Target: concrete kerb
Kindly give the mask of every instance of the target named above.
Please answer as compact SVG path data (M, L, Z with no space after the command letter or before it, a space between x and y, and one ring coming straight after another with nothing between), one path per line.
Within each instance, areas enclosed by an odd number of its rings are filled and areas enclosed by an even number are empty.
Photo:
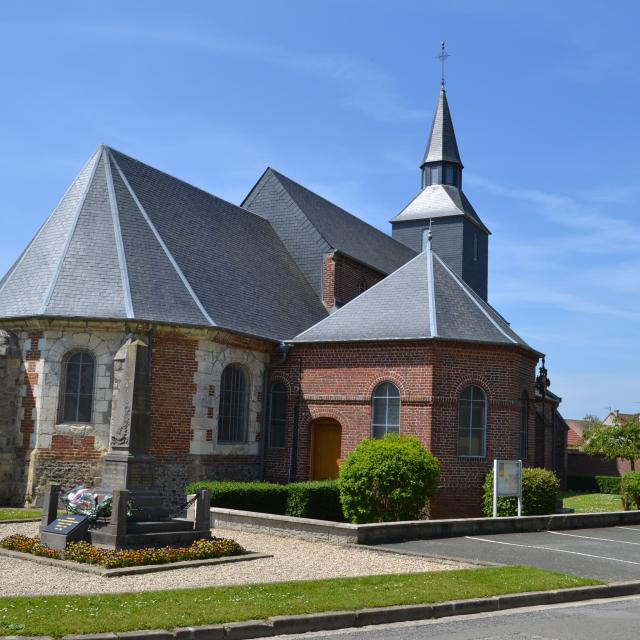
M559 514L536 516L411 521L355 525L351 524L213 507L211 511L211 527L245 530L259 533L341 544L373 545L414 540L555 530L603 527L640 524L640 511L613 512L588 514Z
M63 640L247 640L284 634L294 634L413 621L513 609L523 607L559 604L595 599L613 598L640 594L640 581L633 581L553 591L534 592L420 605L395 606L363 609L355 611L341 611L304 615L279 616L268 619L215 625L179 628L172 632L165 630L152 630L117 633L63 636ZM3 640L15 639L25 640L24 636L2 636Z

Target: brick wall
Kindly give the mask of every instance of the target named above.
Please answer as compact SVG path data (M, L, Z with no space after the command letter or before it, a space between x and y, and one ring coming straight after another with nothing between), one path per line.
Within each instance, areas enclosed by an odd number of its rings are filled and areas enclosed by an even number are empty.
M621 476L630 471L631 467L628 461L620 459L607 460L603 455L589 455L576 450L568 450L567 475L578 475L587 476L602 475ZM637 460L635 464L636 471L640 469L640 460Z
M159 463L166 462L187 462L191 437L191 421L194 414L193 397L196 387L194 378L197 368L195 354L198 342L194 339L185 338L178 334L160 334L154 338L152 350L151 398L152 425L151 452Z
M356 297L365 290L371 287L386 276L380 272L337 252L325 254L323 265L323 302L326 308L330 310L345 304Z
M28 335L28 341L26 350L23 359L25 369L24 374L22 401L21 407L22 411L22 416L20 425L21 439L20 448L18 454L22 457L26 457L28 451L33 447L34 441L32 437L35 433L36 415L36 392L35 390L39 380L38 365L41 358L40 341L43 337L42 332L30 332Z
M277 481L286 481L290 457L295 457L296 479L307 479L309 471L311 427L314 418L332 417L342 425L341 458L371 434L371 395L378 383L389 380L398 386L401 396L401 433L415 435L441 460L440 488L433 501L432 512L441 517L447 515L480 515L480 488L494 458L518 458L520 451L520 410L522 393L525 389L531 398L534 392L535 357L517 348L426 341L418 342L296 345L286 364L272 374L287 381L291 390L286 449L278 451L267 449L265 466L268 478ZM469 384L477 384L485 389L488 399L487 456L482 459L465 459L457 456L458 395ZM298 408L298 432L294 433L293 426L296 409L295 389L300 385L301 399ZM534 411L529 411L530 452L533 446Z

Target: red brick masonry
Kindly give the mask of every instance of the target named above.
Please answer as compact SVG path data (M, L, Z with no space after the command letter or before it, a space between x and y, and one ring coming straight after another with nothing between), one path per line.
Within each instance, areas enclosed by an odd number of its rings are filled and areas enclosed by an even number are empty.
M399 388L401 395L401 433L416 435L441 461L440 487L432 503L432 515L440 517L471 516L480 514L480 486L494 458L520 458L520 409L523 390L533 399L536 356L517 347L482 345L441 341L417 342L351 343L295 345L287 363L274 372L272 378L286 380L290 390L286 449L267 449L265 469L269 480L288 481L289 458L295 449L296 479L306 479L309 474L311 428L314 419L330 417L338 421L342 428L341 454L343 458L364 439L371 436L371 396L376 386L383 381L391 381ZM485 390L488 398L487 455L481 459L460 458L457 453L458 396L468 384L477 384ZM534 409L529 410L529 459L533 458ZM298 434L294 438L294 424L297 410Z

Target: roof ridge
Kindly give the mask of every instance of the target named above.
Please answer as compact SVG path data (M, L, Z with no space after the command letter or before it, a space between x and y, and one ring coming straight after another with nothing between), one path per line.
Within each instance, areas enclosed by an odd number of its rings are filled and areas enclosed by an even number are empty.
M113 222L116 248L122 283L126 313L128 318L134 318L135 316L132 303L131 288L128 272L128 267L125 254L117 202L109 158L110 153L105 146L103 146L102 155L105 168L108 195Z
M181 183L215 200L217 200L237 209L244 213L265 222L265 219L242 206L220 197L205 189L156 167L155 166L106 145L100 145L109 151L114 162L118 164L113 153L118 154L134 162L138 163L155 171L171 179Z
M30 249L35 243L51 218L56 212L86 167L101 148L100 146L93 154L89 160L82 168L71 182L58 202L49 215L40 226L35 234L6 273L0 280L0 293L9 281L28 253Z
M119 174L145 221L163 250L166 256L193 300L200 311L211 326L217 326L211 317L191 286L183 272L154 225L123 172L114 156L109 154Z
M520 343L511 336L501 327L499 323L495 321L480 302L476 298L475 296L471 294L469 288L446 264L436 253L435 256L436 258L445 269L447 272L456 282L460 286L464 292L481 311L485 316L494 326L501 333L514 344L518 344Z
M334 248L330 242L327 239L323 233L308 217L301 205L290 191L286 187L280 179L282 177L302 188L306 188L284 175L269 167L266 172L271 171L277 181L285 191L296 207L298 211L303 217L304 219L308 221L322 239L329 247ZM322 198L327 202L331 203L327 200ZM314 193L309 190L307 189L310 193Z
M270 167L268 168L277 178L280 176L291 182L328 204L339 209L344 214L379 233L395 243L407 249L408 247L380 229L369 223L358 216L348 211L342 207L298 182L281 173ZM293 199L300 210L304 213L304 212L299 203L295 200L294 196L290 194Z
M431 245L430 229L427 245L427 279L429 308L429 316L431 337L435 339L438 335L435 295L435 288L433 268L433 253Z
M103 146L100 146L93 155L90 161L93 165L90 171L77 206L71 226L60 255L59 259L48 288L39 310L41 314L45 314L47 306L48 306L52 296L73 237L83 208L89 191L94 180L100 160L99 156ZM72 185L76 182L73 180Z

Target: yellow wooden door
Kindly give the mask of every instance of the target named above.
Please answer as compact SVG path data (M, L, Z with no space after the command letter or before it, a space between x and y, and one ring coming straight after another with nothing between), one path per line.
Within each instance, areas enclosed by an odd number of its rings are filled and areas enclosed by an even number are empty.
M339 423L334 420L328 419L320 419L313 422L312 441L312 453L311 478L315 480L336 479L338 476L341 448L341 427Z

